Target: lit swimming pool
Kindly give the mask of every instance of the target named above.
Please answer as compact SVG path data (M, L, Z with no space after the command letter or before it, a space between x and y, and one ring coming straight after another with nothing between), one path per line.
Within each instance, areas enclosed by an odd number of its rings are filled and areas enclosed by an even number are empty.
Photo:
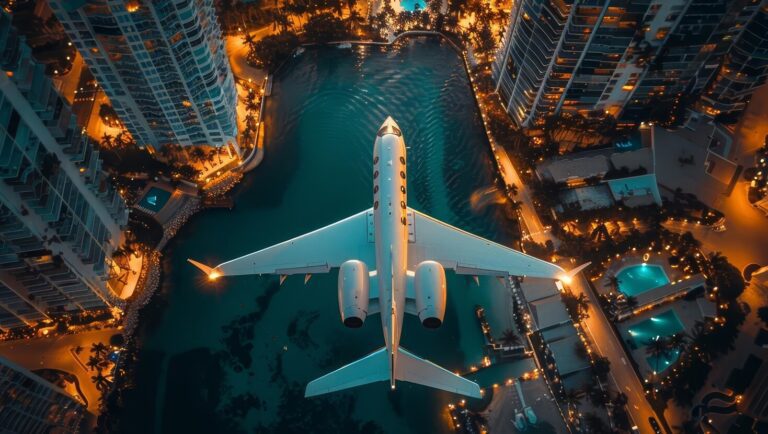
M634 325L627 329L627 336L625 336L627 342L632 349L643 348L649 345L650 342L659 337L663 337L667 338L677 333L684 331L684 327L677 314L672 308L662 313L649 318ZM646 360L650 368L660 373L675 362L679 356L679 351L675 350L665 355L661 355L660 357L652 356L647 357Z
M643 263L626 267L620 270L616 275L619 282L619 290L627 296L635 296L656 288L669 284L670 280L661 266L657 265Z
M400 0L400 4L404 11L414 11L417 9L422 10L426 10L426 4L425 0Z
M155 213L161 210L171 196L171 192L155 187L151 187L146 193L139 203L140 207Z

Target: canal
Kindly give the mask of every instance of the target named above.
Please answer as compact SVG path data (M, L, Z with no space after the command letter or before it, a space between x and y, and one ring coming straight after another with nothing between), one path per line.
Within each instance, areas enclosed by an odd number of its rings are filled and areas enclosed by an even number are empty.
M265 114L267 140L265 161L236 189L234 210L208 210L194 217L165 250L162 288L142 314L140 330L141 348L134 390L127 394L120 418L121 432L270 432L333 433L376 432L453 432L444 416L451 394L403 383L392 393L385 382L313 399L303 399L303 387L309 381L383 346L379 317L371 317L361 329L345 329L339 320L335 272L314 276L306 286L302 276L289 277L281 287L277 277L238 277L210 284L185 261L190 257L212 264L237 257L325 225L372 206L372 146L377 129L388 114L397 120L403 131L408 149L410 206L476 234L508 243L502 209L491 202L481 209L474 209L469 198L495 185L492 158L460 58L446 43L417 37L393 47L311 48L279 70ZM449 295L445 323L439 330L425 330L414 317L405 318L402 346L453 371L481 363L483 339L473 307L483 305L496 336L513 324L503 286L492 278L480 278L480 286L463 276L448 275Z

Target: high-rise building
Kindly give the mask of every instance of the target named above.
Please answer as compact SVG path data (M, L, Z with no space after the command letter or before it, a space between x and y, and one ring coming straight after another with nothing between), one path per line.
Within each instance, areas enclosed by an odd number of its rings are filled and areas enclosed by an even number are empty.
M236 90L212 0L137 0L123 1L101 0L50 0L50 6L107 96L122 121L139 144L160 147L167 144L221 146L230 143L236 146Z
M755 89L765 83L768 76L768 1L754 1L739 11L739 25L734 27L738 33L735 41L727 54L714 79L702 97L701 101L705 111L713 115L717 114L743 111Z
M659 101L675 101L684 94L699 95L710 82L728 52L732 52L739 34L744 34L743 26L759 7L759 0L557 0L522 0L514 3L509 26L493 67L493 73L499 94L513 120L520 126L531 126L548 115L563 112L577 113L587 116L610 114L616 117L638 121L648 114L648 106ZM759 62L758 45L752 40L745 43L738 62L742 64L747 56L755 63ZM752 20L756 29L758 20Z
M0 357L0 432L7 433L76 433L80 431L80 426L87 411L84 405L76 400L60 388L50 383L42 378L4 358Z
M0 65L3 71L0 75L0 330L8 330L60 315L111 307L118 299L107 287L111 253L121 242L121 228L127 221L127 210L123 200L111 186L102 168L98 152L94 149L87 136L77 125L68 105L55 90L51 80L45 73L45 67L32 57L30 48L12 27L10 16L0 11Z

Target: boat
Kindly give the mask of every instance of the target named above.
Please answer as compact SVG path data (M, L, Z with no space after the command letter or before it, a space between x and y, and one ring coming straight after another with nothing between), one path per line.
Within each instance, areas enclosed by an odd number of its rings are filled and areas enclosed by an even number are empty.
M298 47L295 51L293 55L293 57L297 57L299 56L305 52L305 48L303 47Z
M345 42L337 45L337 48L342 49L350 49L352 46L353 45L349 42Z

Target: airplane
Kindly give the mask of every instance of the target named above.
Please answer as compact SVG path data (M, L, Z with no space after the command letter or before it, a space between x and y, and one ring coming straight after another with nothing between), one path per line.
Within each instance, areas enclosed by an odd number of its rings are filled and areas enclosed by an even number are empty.
M281 284L288 275L304 274L306 283L313 273L326 273L338 267L338 297L341 320L349 328L360 328L368 316L380 314L385 346L362 358L310 382L305 389L305 398L377 382L388 380L393 391L398 380L435 388L475 398L481 398L481 389L477 384L413 354L399 345L404 314L417 315L424 327L433 329L441 326L446 306L446 269L465 275L487 275L505 278L512 275L557 279L567 283L588 264L567 272L560 267L458 229L407 206L406 148L402 130L391 117L387 117L376 134L373 156L373 207L332 224L281 243L211 267L191 259L187 260L201 270L212 280L225 276L264 274L280 275Z

